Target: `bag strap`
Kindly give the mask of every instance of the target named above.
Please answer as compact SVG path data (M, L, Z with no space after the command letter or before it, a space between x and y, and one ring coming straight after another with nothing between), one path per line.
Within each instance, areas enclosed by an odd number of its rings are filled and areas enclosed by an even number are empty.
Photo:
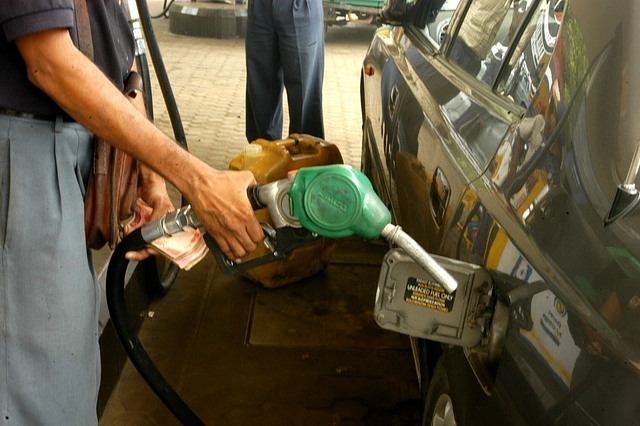
M86 0L74 0L74 4L78 39L79 50L93 62L94 56L93 43L92 39L90 23ZM143 82L141 76L137 73L132 71L125 82L124 94L130 97L135 98L138 92L143 92Z
M79 50L93 62L94 57L93 44L91 32L90 21L87 7L86 0L74 0L74 4L78 37Z

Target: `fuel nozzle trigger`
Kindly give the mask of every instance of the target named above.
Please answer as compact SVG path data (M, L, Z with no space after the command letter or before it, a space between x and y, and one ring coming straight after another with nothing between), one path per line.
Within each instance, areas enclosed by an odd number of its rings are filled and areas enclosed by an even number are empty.
M263 241L264 246L272 253L276 251L277 243L277 235L275 229L269 224L265 223L261 223L261 227L262 227L265 238Z
M285 257L298 248L308 244L320 238L317 234L302 228L297 217L293 216L290 209L289 191L291 187L294 176L265 184L258 184L247 189L247 195L254 210L267 208L273 225L266 223L261 223L265 238L263 242L269 253L258 257L246 259L239 263L229 260L219 249L213 239L205 234L205 241L216 258L222 271L226 275L233 275L274 261Z
M208 234L204 235L205 242L216 259L221 271L226 275L232 275L238 273L284 258L294 250L313 241L321 237L302 228L285 227L274 231L270 236L265 232L266 239L264 243L270 251L270 254L265 255L237 263L227 258L218 247L214 239ZM264 231L265 226L262 223Z

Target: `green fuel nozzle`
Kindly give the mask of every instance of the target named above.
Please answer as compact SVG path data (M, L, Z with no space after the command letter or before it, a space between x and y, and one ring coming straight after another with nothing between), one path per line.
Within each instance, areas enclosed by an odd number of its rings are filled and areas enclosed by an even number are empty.
M334 238L343 238L355 235L369 240L378 238L384 228L391 220L390 212L376 194L370 182L364 174L351 166L343 165L331 165L328 166L309 167L298 170L289 191L291 214L297 217L304 228L323 236Z
M436 279L447 291L452 292L457 288L457 281L442 267L414 240L399 227L391 224L391 214L375 192L368 178L361 172L351 166L343 165L322 166L303 168L297 171L288 193L290 214L298 219L302 227L319 235L331 238L345 238L353 235L370 240L382 237L401 248Z

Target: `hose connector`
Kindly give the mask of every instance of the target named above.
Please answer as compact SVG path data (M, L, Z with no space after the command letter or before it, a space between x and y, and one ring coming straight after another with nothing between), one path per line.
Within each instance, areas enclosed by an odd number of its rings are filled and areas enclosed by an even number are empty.
M142 226L141 231L142 236L145 242L149 243L161 237L177 234L177 233L182 231L185 226L196 228L202 227L199 220L195 215L190 205L188 205L167 214L152 222L149 222Z

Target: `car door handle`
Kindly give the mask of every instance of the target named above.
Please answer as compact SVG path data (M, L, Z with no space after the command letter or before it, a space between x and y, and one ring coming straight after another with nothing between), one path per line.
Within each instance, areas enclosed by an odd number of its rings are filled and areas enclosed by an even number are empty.
M431 185L430 192L432 211L436 222L439 227L443 223L450 198L451 192L449 184L443 171L439 167L435 170Z

